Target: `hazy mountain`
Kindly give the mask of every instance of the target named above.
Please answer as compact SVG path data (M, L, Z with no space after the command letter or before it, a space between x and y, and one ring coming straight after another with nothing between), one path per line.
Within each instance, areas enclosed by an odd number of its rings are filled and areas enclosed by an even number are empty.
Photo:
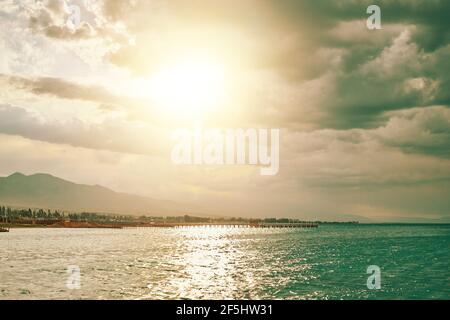
M55 177L48 174L36 174L27 176L20 173L15 173L7 177L0 177L0 204L12 206L51 209L56 209L79 212L83 211L107 213L119 213L139 215L179 215L196 213L195 210L184 205L170 201L160 200L128 194L115 192L104 187L96 185L94 186L78 184Z

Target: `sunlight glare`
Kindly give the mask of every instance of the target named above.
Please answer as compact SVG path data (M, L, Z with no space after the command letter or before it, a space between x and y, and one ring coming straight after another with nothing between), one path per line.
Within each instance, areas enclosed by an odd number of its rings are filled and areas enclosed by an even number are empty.
M223 101L225 89L225 74L223 66L218 63L212 61L198 60L183 61L163 69L150 78L149 85L149 95L150 99L166 112L172 115L195 116L201 116L210 109L215 107Z

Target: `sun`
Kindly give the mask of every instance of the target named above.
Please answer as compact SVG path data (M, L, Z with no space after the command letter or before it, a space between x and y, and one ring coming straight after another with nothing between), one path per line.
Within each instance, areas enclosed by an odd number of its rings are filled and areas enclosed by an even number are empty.
M187 116L200 117L210 110L215 108L224 101L226 89L225 69L223 64L213 60L190 58L192 59L184 59L161 69L149 78L148 87L148 96L157 106L173 116L180 115L185 117Z

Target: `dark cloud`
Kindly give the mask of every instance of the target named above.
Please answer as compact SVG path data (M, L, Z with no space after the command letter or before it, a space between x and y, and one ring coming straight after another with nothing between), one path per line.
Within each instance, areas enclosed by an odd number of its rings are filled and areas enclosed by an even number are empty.
M16 88L26 90L38 95L48 95L63 99L82 100L103 103L114 105L124 100L105 89L99 86L91 86L74 83L60 78L44 77L35 77L31 78L25 77L0 74L0 79Z
M401 1L397 0L385 1L374 1L370 0L352 1L341 0L333 1L322 0L310 1L282 0L275 2L275 7L279 8L280 14L291 18L292 23L307 24L317 27L316 29L323 30L329 28L335 24L343 21L364 19L366 16L366 8L370 5L375 4L381 7L382 13L382 22L386 24L394 24L398 23L407 24L413 24L423 28L423 32L418 35L419 43L424 48L428 50L434 50L448 43L450 32L450 21L448 18L448 12L450 12L450 3L445 0L419 0Z
M417 108L388 113L388 119L385 125L375 130L375 136L381 140L385 145L397 148L409 153L418 153L446 158L450 158L450 108L438 107L421 108Z
M323 126L340 128L371 127L377 124L377 117L385 111L412 108L418 106L449 105L449 95L448 90L449 86L448 67L446 60L450 46L444 47L433 53L427 54L420 50L416 43L411 40L407 31L403 31L389 46L384 48L378 55L358 64L354 63L354 68L340 74L336 78L336 86L330 94L330 100L323 107L329 111L328 115L323 119Z

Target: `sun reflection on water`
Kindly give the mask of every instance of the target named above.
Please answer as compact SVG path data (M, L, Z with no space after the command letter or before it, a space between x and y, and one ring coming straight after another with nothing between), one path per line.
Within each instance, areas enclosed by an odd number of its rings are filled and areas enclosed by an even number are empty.
M247 241L238 237L245 229L248 233L249 229L214 227L197 227L193 228L183 228L179 229L182 240L179 247L183 254L174 256L171 263L182 267L183 271L168 281L168 286L173 288L179 298L233 299L237 298L258 298L251 294L255 281L253 273L248 271L241 265L243 261L249 261L249 257L255 253L248 251L244 251L242 247L242 241ZM256 256L250 259L257 262Z

